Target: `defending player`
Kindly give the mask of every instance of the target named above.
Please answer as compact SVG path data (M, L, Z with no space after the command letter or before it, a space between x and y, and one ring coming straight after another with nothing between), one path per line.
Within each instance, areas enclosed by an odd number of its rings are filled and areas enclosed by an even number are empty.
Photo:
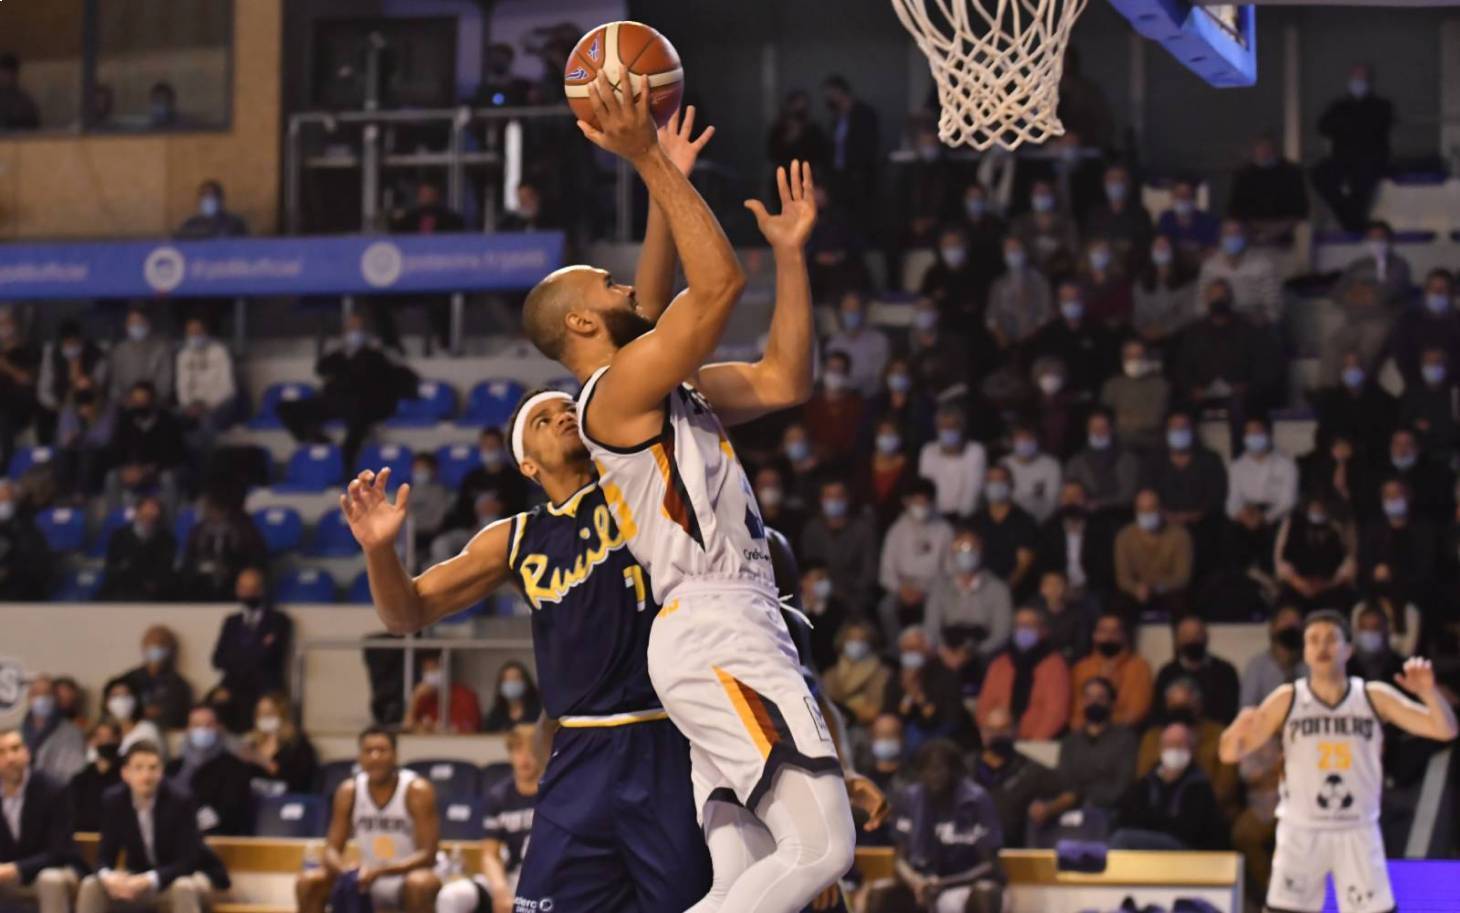
M1284 757L1276 846L1266 908L1277 913L1318 913L1323 907L1326 875L1332 873L1340 913L1384 913L1395 909L1379 825L1382 787L1382 724L1389 723L1415 735L1445 741L1456 737L1456 717L1437 689L1430 661L1416 657L1407 661L1396 682L1424 702L1418 704L1387 683L1346 676L1345 669L1352 650L1347 621L1337 612L1321 611L1308 616L1304 630L1304 660L1310 670L1307 678L1279 686L1256 708L1245 708L1223 734L1219 752L1223 763L1233 764L1280 733Z
M602 270L576 266L555 272L532 290L523 311L526 332L543 353L565 365L584 385L578 403L580 431L600 471L601 484L631 550L650 574L662 609L651 630L649 673L670 717L690 741L695 787L718 877L752 857L717 853L717 832L745 828L745 810L705 799L725 787L771 831L777 849L739 872L723 897L709 896L694 911L731 910L741 913L795 913L851 866L854 834L848 800L828 729L799 673L794 647L780 614L765 533L749 482L720 424L744 421L800 403L810 392L812 328L809 286L802 249L816 218L809 169L799 163L777 173L783 212L773 218L758 202L748 202L777 262L777 299L766 350L760 362L707 365L745 282L743 272L718 223L694 188L672 166L657 141L644 90L635 100L621 99L602 74L590 92L600 130L579 122L590 140L630 161L645 182L679 253L689 287L659 314L669 281L641 297Z

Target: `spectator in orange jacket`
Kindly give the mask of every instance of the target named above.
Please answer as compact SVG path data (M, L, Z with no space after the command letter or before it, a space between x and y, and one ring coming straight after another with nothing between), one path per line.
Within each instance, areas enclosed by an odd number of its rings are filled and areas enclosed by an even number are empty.
M1005 709L1015 721L1018 740L1048 740L1056 738L1066 727L1069 719L1071 697L1070 670L1061 653L1049 644L1047 618L1041 609L1026 607L1016 611L1010 645L991 662L985 676L977 705L977 720L983 726L994 709Z
M1153 699L1153 674L1148 662L1131 650L1130 637L1123 616L1116 612L1106 612L1099 619L1094 630L1092 652L1075 664L1073 672L1073 692L1076 704L1071 725L1079 727L1084 725L1083 685L1092 678L1103 677L1114 683L1117 694L1110 722L1120 726L1141 727L1149 714Z

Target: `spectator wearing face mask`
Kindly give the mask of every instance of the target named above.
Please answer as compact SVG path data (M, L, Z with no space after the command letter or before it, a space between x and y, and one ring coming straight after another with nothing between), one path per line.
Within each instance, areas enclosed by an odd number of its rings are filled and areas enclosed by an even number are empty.
M1364 628L1359 622L1366 613L1377 612L1383 622L1382 631L1388 645L1401 661L1417 654L1423 622L1420 611L1412 600L1413 596L1397 585L1390 565L1379 563L1370 570L1363 597L1352 609L1356 649L1361 642L1367 642L1372 646L1372 636L1366 639L1360 636Z
M1121 348L1120 373L1107 377L1100 391L1100 402L1109 412L1104 416L1105 436L1113 430L1124 445L1139 451L1149 451L1159 446L1171 396L1171 385L1163 375L1160 360L1153 357L1148 348L1139 338L1126 339ZM1128 504L1134 489L1122 502ZM1096 421L1093 413L1090 422ZM1089 441L1095 440L1092 433Z
M1028 422L1014 425L1012 433L1012 451L999 462L1011 475L1013 502L1040 523L1045 522L1057 509L1059 492L1062 482L1060 464L1055 458L1041 451L1035 430Z
M1093 626L1099 611L1099 604L1088 590L1072 588L1066 571L1054 567L1041 573L1038 593L1031 602L1032 606L1044 612L1049 631L1049 644L1070 664L1090 652Z
M784 476L778 467L769 464L756 471L753 481L757 501L763 523L768 527L781 531L789 541L799 541L806 517L799 509L791 506Z
M484 720L480 731L491 733L507 731L518 724L535 722L541 715L541 703L536 686L527 668L515 659L503 664L498 674L494 691L493 703Z
M1139 268L1131 290L1132 298L1131 325L1140 338L1151 345L1160 345L1173 338L1192 322L1195 316L1193 283L1196 277L1197 260L1187 261L1178 255L1178 249L1172 239L1163 233L1155 238L1149 248L1146 258Z
M1313 450L1299 461L1301 490L1324 500L1343 521L1351 523L1355 517L1368 517L1378 512L1378 484L1368 458L1362 454L1352 438L1347 433L1338 433L1327 439L1320 433Z
M1184 676L1171 681L1162 693L1163 711L1155 715L1157 722L1146 730L1140 744L1137 765L1137 776L1145 776L1160 764L1162 747L1161 742L1163 726L1178 723L1187 727L1193 735L1192 761L1202 772L1210 783L1218 806L1226 818L1234 820L1240 810L1240 783L1235 766L1223 764L1218 756L1218 747L1224 726L1205 713L1202 690L1194 678Z
M187 715L194 702L193 687L177 672L177 657L178 641L173 631L162 625L153 625L144 632L141 642L142 664L119 676L139 699L143 716L165 729L179 729L186 725Z
M1087 236L1109 239L1111 253L1116 260L1126 260L1133 250L1144 250L1153 232L1151 217L1141 203L1139 185L1124 165L1114 164L1106 169L1104 177L1104 200L1089 211L1085 224Z
M293 631L293 620L276 608L268 595L266 576L260 568L253 567L242 570L237 576L234 591L239 609L225 618L213 651L212 664L221 674L219 686L227 692L228 723L242 723L251 718L256 703L263 694L283 690Z
M53 683L53 687L57 710L61 717L81 725L88 719L85 706L86 696L73 676L58 676Z
M1303 611L1291 605L1282 605L1277 609L1269 623L1269 649L1251 658L1243 669L1241 677L1241 707L1256 707L1271 691L1285 683L1290 683L1307 674L1307 669L1302 660L1303 640L1302 627Z
M211 451L216 436L232 424L239 412L232 357L227 348L211 336L203 320L194 318L187 321L183 346L176 355L177 400L194 448L206 453Z
M874 649L875 633L871 624L864 621L852 620L843 625L837 636L838 654L835 662L822 676L822 687L828 699L847 710L856 725L874 725L873 738L876 738L875 723L882 711L890 673Z
M1082 296L1089 318L1108 328L1113 329L1126 326L1131 320L1133 303L1131 282L1129 278L1129 252L1122 253L1118 244L1104 236L1096 236L1089 241L1076 275L1083 290Z
M1003 255L1006 269L991 285L986 313L987 327L999 348L1005 350L1022 345L1055 316L1053 297L1049 282L1030 261L1025 242L1011 235L1004 240Z
M1064 730L1070 718L1071 677L1069 668L1063 656L1049 641L1047 616L1038 609L1024 606L1014 614L1012 635L1006 647L995 656L989 664L978 698L977 715L982 727L996 711L1009 713L1017 738L1024 740L1050 740Z
M1429 379L1424 370L1427 351L1433 348L1444 354L1440 362L1447 367L1447 375L1452 374L1454 366L1460 363L1460 314L1455 309L1454 280L1450 272L1436 268L1427 275L1419 299L1401 312L1396 321L1388 346L1407 389L1426 384Z
M108 543L103 583L98 594L99 599L118 601L148 602L167 601L176 596L178 580L174 567L178 550L177 541L163 523L163 509L159 499L148 496L139 500L132 522L114 532Z
M0 307L0 466L7 466L14 451L16 437L33 423L37 411L37 389L41 352L27 340L13 311L8 307Z
M1283 586L1278 598L1283 605L1294 605L1308 611L1345 602L1351 597L1356 570L1356 543L1352 526L1335 518L1327 502L1321 496L1308 496L1283 522L1278 531L1274 548L1274 563L1277 580Z
M173 345L169 340L154 332L150 318L139 306L128 310L125 324L127 336L112 347L108 359L110 387L110 398L117 401L125 399L138 383L147 383L153 389L159 402L166 402L172 398L175 362Z
M1195 560L1214 553L1224 514L1227 489L1227 476L1220 457L1197 441L1192 414L1177 410L1167 418L1165 447L1151 456L1141 473L1141 486L1153 490L1167 523L1184 527L1191 534Z
M1153 674L1148 662L1131 649L1129 633L1124 615L1108 610L1097 621L1094 631L1092 652L1077 663L1072 670L1074 691L1077 696L1083 696L1085 682L1095 678L1103 678L1113 682L1116 691L1111 718L1117 725L1138 726L1148 717L1153 701ZM1080 726L1084 721L1084 706L1077 701L1071 725Z
M787 426L783 432L781 449L789 485L787 492L792 507L810 514L816 510L820 488L822 466L819 455L813 446L805 425L798 421Z
M1426 451L1448 453L1460 439L1460 426L1457 422L1455 407L1455 380L1450 375L1448 352L1438 346L1429 346L1422 351L1420 368L1421 378L1418 383L1407 383L1400 401L1400 424L1414 428L1419 446Z
M1154 689L1160 700L1155 712L1158 716L1169 711L1167 690L1175 682L1188 678L1194 682L1203 698L1201 703L1207 716L1219 724L1225 725L1235 718L1238 709L1239 681L1235 667L1209 650L1209 634L1206 622L1195 616L1188 616L1176 623L1173 632L1174 658L1160 669L1156 677Z
M936 419L937 439L923 446L919 459L918 474L933 481L937 489L936 509L946 517L967 517L973 514L981 494L987 463L986 451L982 445L966 438L964 413L959 407L948 405L939 408Z
M984 490L984 505L969 521L970 527L980 538L984 566L1005 581L1018 600L1026 599L1033 584L1032 575L1038 542L1038 527L1033 517L1013 502L1012 474L1004 465L995 465L988 468Z
M1329 294L1342 309L1345 321L1322 342L1322 370L1325 377L1334 377L1339 357L1348 350L1358 351L1365 364L1377 364L1388 343L1392 328L1408 302L1412 289L1409 263L1393 251L1392 231L1386 222L1374 222L1365 231L1364 242L1367 253L1349 264Z
M914 304L913 322L907 337L907 358L915 387L934 398L951 397L955 390L989 369L989 365L970 365L971 344L956 325L945 326L934 303L926 298Z
M857 201L847 190L828 186L824 181L817 181L814 193L819 218L806 246L808 272L814 301L832 300L849 289L861 289L870 286L870 274L866 262L867 237L855 212L848 203Z
M986 564L982 540L976 532L965 528L955 532L951 545L943 553L946 570L935 579L928 594L924 626L929 643L936 647L941 645L945 633L954 628L960 629L957 640L970 639L985 660L1004 650L1011 632L1012 620L1012 600L1009 588Z
M918 481L914 460L904 442L897 421L889 417L877 422L871 459L863 465L857 485L859 499L873 508L879 532L888 530L902 512L906 495Z
M300 731L291 718L288 700L282 693L274 692L261 696L255 706L251 730L244 736L240 751L241 757L257 768L263 778L282 784L286 793L310 793L313 789L318 766L317 754L310 740Z
M1357 351L1347 351L1341 356L1339 377L1336 384L1321 389L1315 396L1319 440L1331 440L1340 436L1352 441L1358 454L1376 465L1387 461L1390 438L1396 425L1398 406L1396 399L1380 387Z
M1047 355L1035 359L1030 369L1029 380L1035 392L1031 408L1042 449L1061 459L1068 459L1083 445L1086 418L1089 410L1088 400L1084 393L1071 388L1067 381L1068 373L1063 361L1057 357Z
M1009 236L1019 242L1017 249L1026 254L1028 263L1035 269L1047 276L1063 274L1075 268L1079 243L1078 231L1073 219L1060 204L1052 183L1043 180L1032 183L1028 211L1013 222ZM1009 261L1010 246L1006 241L1004 247L1005 263Z
M480 432L478 446L478 464L467 473L458 487L458 493L447 526L453 529L468 529L474 533L482 527L477 526L476 499L484 492L493 492L502 505L502 516L520 512L527 508L527 493L523 477L511 464L502 433L497 427L487 427Z
M908 358L903 356L895 356L889 360L882 385L878 392L867 400L865 413L878 423L863 432L863 441L858 444L861 453L877 445L875 440L867 441L868 437L881 433L880 424L887 420L894 424L903 450L915 456L923 445L934 436L934 422L935 406L931 396L918 384L916 374Z
M102 795L121 782L119 746L121 737L118 727L113 723L103 720L94 725L87 738L86 765L69 781L68 792L75 817L74 826L78 832L98 832L102 823Z
M1162 728L1159 739L1160 760L1156 767L1129 787L1122 798L1117 816L1118 825L1109 842L1112 849L1147 850L1220 850L1228 845L1228 829L1216 800L1211 783L1199 765L1193 762L1195 739L1192 729L1180 723L1172 723Z
M1374 192L1388 165L1390 153L1390 134L1394 121L1393 104L1373 94L1373 72L1368 64L1355 64L1349 69L1347 91L1324 110L1318 121L1318 132L1330 142L1330 155L1313 167L1312 176L1314 187L1346 230L1358 231L1367 219Z
M809 519L802 531L800 554L804 560L820 562L826 566L832 582L832 591L844 601L852 612L859 613L870 608L876 582L879 542L874 520L866 510L853 508L848 486L840 480L828 479L822 483L820 491L819 512Z
M1413 654L1396 648L1389 624L1389 609L1379 604L1377 599L1360 602L1353 610L1354 638L1354 649L1347 665L1347 674L1371 681L1391 682L1402 670L1406 657ZM1418 623L1418 612L1409 604L1405 609L1415 611L1414 623Z
M1027 834L1031 823L1039 827L1048 820L1047 804L1063 794L1063 785L1052 769L1026 756L1016 749L1016 730L1011 714L1005 708L995 708L980 719L981 750L974 767L974 779L990 794L998 812L1007 848L1027 847Z
M1281 314L1282 303L1280 282L1272 261L1250 250L1247 226L1235 218L1229 218L1222 223L1220 251L1203 262L1196 282L1199 297L1217 279L1226 282L1229 289L1233 311L1258 326L1269 326L1277 322ZM1203 316L1210 308L1210 299L1197 297L1196 313Z
M1086 299L1086 289L1077 281L1067 280L1059 283L1057 293L1059 317L1045 325L1029 340L1028 351L1033 358L1048 357L1058 359L1066 368L1065 387L1084 399L1092 399L1097 395L1104 380L1118 368L1118 351L1115 337L1091 312Z
M1227 208L1228 217L1250 223L1255 241L1265 244L1290 243L1293 228L1308 217L1309 206L1301 167L1281 157L1276 141L1271 135L1263 134L1253 140L1249 161L1237 170L1230 191Z
M882 713L873 720L868 730L867 763L857 767L886 794L890 795L904 782L906 773L902 768L906 754L904 750L902 721L896 714Z
M1412 495L1416 516L1436 526L1446 524L1455 516L1455 474L1448 468L1449 452L1437 458L1421 451L1417 435L1411 428L1399 427L1390 437L1390 466L1393 478L1403 483Z
M204 494L198 523L189 534L180 566L183 577L182 589L184 598L197 601L228 601L234 597L237 578L242 569L266 565L268 558L267 548L261 535L249 515L242 510L240 497L219 491Z
M1057 816L1072 807L1091 806L1110 810L1115 808L1128 785L1134 781L1138 741L1131 728L1110 722L1117 693L1111 680L1097 677L1086 681L1076 693L1076 700L1084 709L1084 721L1073 724L1061 740L1057 773L1068 789L1065 794L1052 802L1051 814Z
M963 205L964 216L959 223L944 229L938 237L937 260L923 276L918 292L935 303L944 322L951 327L960 327L982 332L988 290L1000 270L999 265L1006 228L1002 220L990 210L986 192L981 185L973 184L964 192Z
M165 750L161 731L156 724L142 716L143 707L137 693L125 679L110 682L104 689L105 700L104 705L105 719L116 725L121 738L119 752L124 756L127 750L139 742L150 742L159 746L159 750Z
M52 557L48 546L31 513L23 508L17 487L9 480L0 476L0 601L40 601L46 598L51 572Z
M1168 522L1163 514L1159 495L1150 487L1138 492L1135 501L1135 521L1120 531L1115 540L1115 572L1119 593L1115 602L1131 614L1158 613L1177 618L1184 609L1187 598L1186 590L1192 580L1193 548L1191 536L1183 526Z
M174 235L181 240L200 240L246 236L250 233L247 224L241 217L227 209L224 187L219 181L210 179L202 182L197 190L197 212L185 220Z
M20 729L26 748L30 754L32 769L41 771L60 784L68 783L85 765L85 736L77 725L60 714L57 708L52 677L42 674L35 677L30 683L27 710Z
M1228 414L1234 436L1238 436L1247 416L1259 412L1273 404L1280 389L1283 358L1271 334L1254 325L1249 318L1233 311L1231 285L1224 280L1214 280L1203 292L1207 307L1206 314L1185 333L1175 353L1173 380L1177 395L1182 400L1202 408L1212 407L1224 409ZM1241 441L1233 439L1234 451Z
M1176 178L1172 186L1170 208L1161 214L1156 224L1157 242L1165 238L1167 251L1175 255L1168 264L1194 270L1218 243L1220 232L1220 221L1214 214L1197 206L1197 185L1191 178Z
M111 469L105 479L108 510L119 510L125 502L156 489L167 512L174 513L178 504L180 487L179 474L187 458L181 425L176 416L163 408L157 389L149 381L138 381L128 392L124 408L114 428L110 446Z
M1231 464L1226 505L1227 515L1235 520L1246 511L1261 517L1261 522L1271 528L1282 521L1297 504L1298 472L1295 462L1288 456L1276 450L1272 437L1271 423L1267 419L1254 417L1247 420L1244 427L1242 454Z
M826 339L823 350L829 353L822 378L825 384L825 372L831 370L830 362L834 353L842 353L848 362L842 366L846 382L841 389L855 392L865 397L876 393L890 356L890 340L882 330L868 323L866 296L857 291L848 291L842 296L838 306L839 330Z
M55 341L47 344L42 355L36 396L42 410L37 418L37 435L43 443L52 441L62 412L76 405L78 397L84 394L99 403L107 400L109 364L106 354L98 344L85 336L79 323L71 319L60 322Z
M1123 434L1118 439L1113 429L1112 412L1099 407L1091 413L1086 423L1087 431L1086 446L1068 460L1064 469L1064 480L1080 485L1084 505L1091 511L1127 510L1135 496L1140 469L1139 459L1125 444Z
M813 447L818 453L823 463L841 463L853 452L864 415L865 404L863 396L854 384L852 374L852 359L843 351L831 351L825 360L819 383L804 408L804 422Z
M921 620L930 593L945 581L945 561L954 540L954 528L933 509L936 488L930 480L920 478L912 484L902 499L903 511L891 525L883 542L879 566L878 582L885 594L879 606L879 615L886 637L891 641L903 627Z
M939 139L936 125L924 111L910 116L910 142L913 160L904 163L898 171L896 198L901 212L901 243L904 248L930 247L936 239L936 228L949 214L949 203L956 187L952 164L945 155L945 150Z
M958 677L938 660L923 627L919 625L904 629L897 641L899 669L889 680L883 711L898 715L902 722L905 753L914 752L930 739L949 738L967 746L974 736L971 720L963 701Z
M815 560L800 563L799 590L801 597L801 606L811 625L803 646L798 646L798 650L805 648L811 652L808 661L818 672L831 666L838 657L837 638L842 626L850 616L845 601L836 595L826 566ZM794 571L786 571L782 576L792 579L796 578Z
M253 767L230 752L225 743L225 732L212 707L198 704L188 715L186 736L180 756L167 765L166 774L171 782L187 790L197 805L198 831L205 835L247 836L252 830L252 792L250 783L256 771Z
M409 514L414 526L418 553L428 559L430 542L444 528L447 516L453 505L453 495L438 479L438 462L434 454L427 452L414 454L412 465Z
M481 727L482 717L477 697L474 691L457 681L448 682L445 666L440 651L419 651L416 656L420 663L420 679L413 693L403 723L405 730L417 733L445 732L461 734L478 732ZM449 687L449 711L443 704L443 695Z

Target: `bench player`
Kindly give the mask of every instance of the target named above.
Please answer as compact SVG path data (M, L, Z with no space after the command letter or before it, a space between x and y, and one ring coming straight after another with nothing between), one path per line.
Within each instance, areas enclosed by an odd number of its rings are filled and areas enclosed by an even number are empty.
M1309 670L1308 677L1278 687L1256 708L1245 708L1221 736L1220 758L1231 765L1280 734L1284 758L1275 853L1266 905L1274 913L1317 913L1323 908L1326 876L1332 874L1340 913L1386 913L1395 909L1379 825L1382 777L1382 726L1389 723L1418 736L1447 741L1456 737L1456 717L1437 688L1430 661L1412 657L1396 677L1399 686L1420 698L1415 703L1390 684L1345 675L1352 648L1347 620L1335 611L1319 611L1308 616L1304 628L1304 660Z
M765 825L776 849L737 872L723 897L716 891L694 912L795 913L849 869L855 840L850 808L831 737L804 681L779 607L766 536L750 483L720 424L743 422L802 402L811 389L812 326L809 285L802 249L816 218L809 169L798 163L777 172L783 211L772 217L757 201L748 203L777 263L776 303L764 356L759 362L707 365L746 279L715 216L658 145L644 90L633 100L619 98L604 75L589 90L599 128L579 125L592 142L628 160L644 181L682 262L689 287L659 313L660 296L641 296L600 269L573 266L553 273L531 291L524 308L524 328L540 351L564 365L584 385L578 400L579 426L628 546L651 576L661 609L650 636L649 674L670 717L690 741L695 788L719 882L729 866L743 866L752 854L720 852L721 836ZM732 791L741 806L707 800L721 787ZM654 256L654 239L646 239L645 258Z

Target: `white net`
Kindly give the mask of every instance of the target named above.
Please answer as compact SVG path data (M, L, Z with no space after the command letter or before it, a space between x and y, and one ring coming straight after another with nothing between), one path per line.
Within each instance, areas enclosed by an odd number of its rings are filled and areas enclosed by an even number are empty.
M986 149L996 144L1010 150L1026 142L1038 143L1065 132L1056 114L1064 54L1072 25L1083 10L1086 0L892 0L896 13L928 58L940 101L939 137L944 143Z

